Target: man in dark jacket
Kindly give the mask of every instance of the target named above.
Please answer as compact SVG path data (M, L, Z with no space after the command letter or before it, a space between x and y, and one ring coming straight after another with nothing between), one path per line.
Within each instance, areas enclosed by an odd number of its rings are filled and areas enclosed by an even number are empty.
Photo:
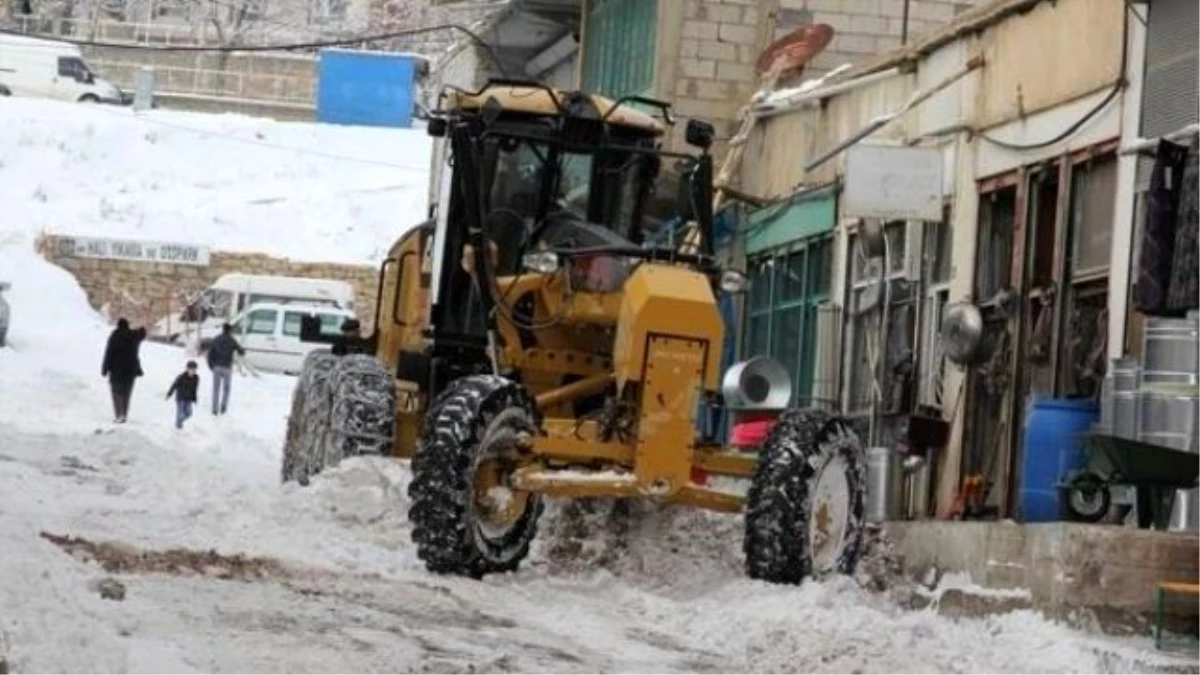
M214 416L226 412L231 388L232 368L235 354L244 355L245 351L232 335L232 327L227 323L222 326L222 333L214 339L207 353L207 363L213 374L212 412Z
M102 376L109 379L115 419L119 423L126 423L133 388L136 378L144 374L140 364L139 349L147 333L144 327L132 331L126 318L119 318L116 328L108 338L102 365Z
M176 429L182 429L184 421L192 416L193 407L197 400L197 395L200 378L197 373L197 365L195 361L189 360L186 365L186 371L177 376L166 395L167 400L174 394L176 402Z

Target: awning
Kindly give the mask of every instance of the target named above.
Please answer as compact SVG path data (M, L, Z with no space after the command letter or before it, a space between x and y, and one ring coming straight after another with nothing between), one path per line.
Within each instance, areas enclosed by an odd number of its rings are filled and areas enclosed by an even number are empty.
M832 232L836 224L836 186L831 185L799 193L786 201L759 209L749 214L746 230L746 254L750 255L787 245L807 238Z

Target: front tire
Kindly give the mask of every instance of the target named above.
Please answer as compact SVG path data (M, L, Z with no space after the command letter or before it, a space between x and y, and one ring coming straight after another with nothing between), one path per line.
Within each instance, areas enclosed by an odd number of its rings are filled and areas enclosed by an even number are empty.
M505 480L518 466L523 445L538 432L534 403L520 385L498 376L468 376L452 384L431 406L412 463L413 478L408 490L411 501L409 516L418 555L430 572L479 578L490 573L514 571L528 554L543 507L540 495L511 490Z
M865 456L861 443L845 421L818 410L793 410L783 414L766 440L747 496L744 547L747 573L750 577L775 583L797 584L810 576L824 576L831 573L853 574L861 554L864 518Z

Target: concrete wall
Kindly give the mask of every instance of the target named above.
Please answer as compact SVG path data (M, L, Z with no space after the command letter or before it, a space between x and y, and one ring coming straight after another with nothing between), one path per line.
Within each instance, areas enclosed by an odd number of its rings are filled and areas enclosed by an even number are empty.
M1106 628L1139 628L1152 611L1154 591L1160 581L1196 581L1200 540L1195 536L1112 526L1058 523L1052 524L1020 525L1010 522L897 522L887 524L888 534L910 575L921 580L934 567L940 572L965 572L981 587L997 589L1028 589L1034 607L1063 618L1078 609L1091 610Z
M258 254L213 251L208 267L68 257L58 253L57 238L45 235L38 241L38 249L47 260L69 271L76 277L94 308L108 313L110 317L125 316L135 324L151 325L167 313L177 315L182 308L181 298L195 294L207 287L223 274L235 272L345 280L355 287L356 312L368 332L372 328L377 295L378 273L376 267L323 263L300 262Z

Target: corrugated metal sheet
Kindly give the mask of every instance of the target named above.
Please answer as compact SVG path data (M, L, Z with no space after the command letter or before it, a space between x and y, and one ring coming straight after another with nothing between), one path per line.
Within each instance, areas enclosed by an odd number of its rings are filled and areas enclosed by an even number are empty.
M1158 137L1199 121L1200 96L1198 82L1200 74L1200 4L1196 0L1154 0L1149 6L1141 136L1149 138Z

